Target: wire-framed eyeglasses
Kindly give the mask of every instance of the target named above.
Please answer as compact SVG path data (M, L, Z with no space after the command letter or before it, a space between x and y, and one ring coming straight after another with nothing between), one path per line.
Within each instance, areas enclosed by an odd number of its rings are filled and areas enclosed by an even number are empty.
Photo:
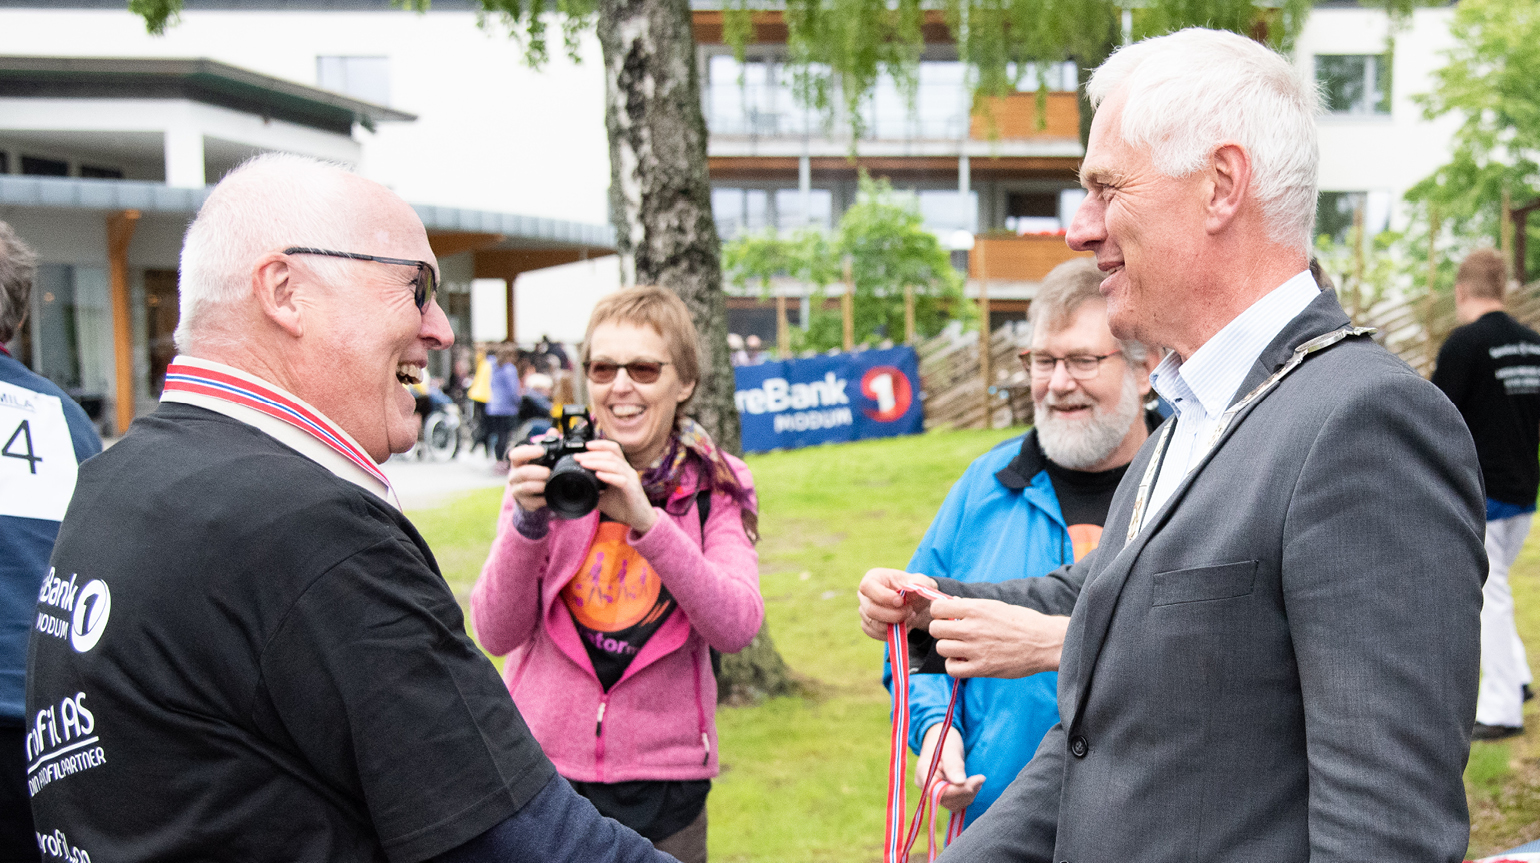
M403 259L297 246L284 249L284 254L298 254L317 255L403 266L413 266L418 270L412 282L414 302L421 313L426 313L426 309L435 297L438 283L437 275L429 263L419 260Z
M1058 364L1063 362L1069 375L1076 380L1090 380L1097 377L1102 362L1113 357L1121 356L1121 350L1101 355L1073 355L1061 357L1038 351L1024 351L1019 355L1022 362L1033 378L1044 379L1051 378Z

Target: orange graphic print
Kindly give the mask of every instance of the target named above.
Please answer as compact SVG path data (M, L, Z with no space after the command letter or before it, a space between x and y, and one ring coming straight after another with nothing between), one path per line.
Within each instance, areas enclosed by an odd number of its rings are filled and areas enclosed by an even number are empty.
M562 597L578 625L600 632L613 633L640 623L651 623L650 618L670 610L671 602L656 608L662 581L646 560L624 539L630 527L622 522L601 522L586 558L575 576L562 590Z
M1082 523L1069 526L1068 530L1073 546L1074 561L1079 561L1098 546L1103 532L1103 526Z

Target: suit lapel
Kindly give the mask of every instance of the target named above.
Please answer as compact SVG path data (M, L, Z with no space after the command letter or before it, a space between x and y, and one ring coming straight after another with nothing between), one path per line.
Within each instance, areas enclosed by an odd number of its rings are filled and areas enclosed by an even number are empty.
M1150 513L1139 533L1110 556L1100 571L1087 580L1077 610L1082 612L1078 621L1073 621L1070 635L1079 642L1078 659L1072 675L1061 675L1061 685L1067 685L1065 702L1074 705L1072 715L1066 718L1066 728L1074 732L1088 696L1094 669L1123 588L1142 549L1159 532L1201 472L1256 407L1270 392L1240 411L1217 442L1187 474L1157 512ZM1284 327L1261 354L1232 398L1232 405L1252 391L1287 362L1299 344L1350 323L1332 291L1324 291ZM1134 495L1123 495L1103 534L1105 548L1108 537L1121 543L1131 520ZM1152 435L1130 466L1123 483L1137 485L1155 452L1157 436Z

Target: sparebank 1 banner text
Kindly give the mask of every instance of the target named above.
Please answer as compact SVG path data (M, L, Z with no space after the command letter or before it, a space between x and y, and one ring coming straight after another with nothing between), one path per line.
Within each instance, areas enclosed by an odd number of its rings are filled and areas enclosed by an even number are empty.
M916 433L923 430L917 355L911 346L774 362L735 368L736 403L742 422L742 443L744 451L763 451L780 448L798 448L824 443Z

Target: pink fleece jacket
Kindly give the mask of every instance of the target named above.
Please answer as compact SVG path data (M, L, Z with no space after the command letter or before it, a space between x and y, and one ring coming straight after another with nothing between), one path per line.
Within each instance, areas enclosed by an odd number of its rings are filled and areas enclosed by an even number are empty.
M508 654L504 678L528 726L560 774L575 781L688 780L714 777L719 772L714 719L717 690L707 647L734 653L749 644L763 620L763 601L758 589L757 554L743 527L739 507L727 493L714 492L704 531L694 502L678 517L657 509L658 520L644 536L628 531L627 541L649 562L678 604L674 612L636 655L620 680L606 694L601 688L561 592L583 563L600 521L598 511L578 520L551 519L548 533L536 540L524 536L515 526L517 504L505 492L496 538L471 597L472 623L483 646L495 655ZM688 467L674 498L693 497L698 488L698 475ZM752 476L741 460L726 456L740 482L752 491Z

